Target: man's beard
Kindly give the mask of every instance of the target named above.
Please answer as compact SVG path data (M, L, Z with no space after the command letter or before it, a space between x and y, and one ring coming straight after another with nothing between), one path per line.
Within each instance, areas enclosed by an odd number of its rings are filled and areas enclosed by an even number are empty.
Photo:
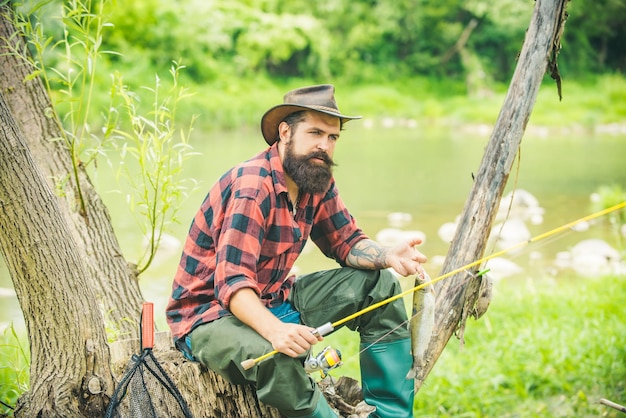
M283 165L286 174L293 179L301 192L306 193L320 193L324 192L328 189L332 175L332 167L337 164L323 151L313 152L303 156L297 156L292 153L293 142L290 142L286 147ZM311 161L318 158L323 160L325 164Z

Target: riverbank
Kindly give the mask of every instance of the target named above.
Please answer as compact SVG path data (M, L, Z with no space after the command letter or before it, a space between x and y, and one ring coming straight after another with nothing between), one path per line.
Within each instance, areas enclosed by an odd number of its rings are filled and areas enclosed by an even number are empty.
M346 113L362 115L365 122L369 120L382 126L397 126L402 125L422 129L427 128L465 126L481 132L494 125L507 92L508 85L495 85L470 94L462 83L416 77L404 80L393 80L383 84L354 85L340 80L322 80L294 79L286 81L271 81L264 78L233 80L189 87L193 95L182 102L179 114L182 119L190 119L192 115L197 115L196 126L200 131L249 128L257 130L260 117L268 108L280 102L284 93L290 89L305 85L326 82L336 84L336 98L341 109ZM547 75L542 84L529 123L529 132L548 133L553 129L568 130L587 134L596 131L622 134L626 128L626 78L621 75L605 75L586 80L563 80L563 99L559 100L555 83Z

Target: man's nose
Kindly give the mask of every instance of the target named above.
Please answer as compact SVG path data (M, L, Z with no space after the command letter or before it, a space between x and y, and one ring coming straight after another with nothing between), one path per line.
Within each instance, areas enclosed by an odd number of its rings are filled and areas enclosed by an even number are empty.
M324 136L318 141L317 148L326 152L330 149L332 141L331 140L328 136Z

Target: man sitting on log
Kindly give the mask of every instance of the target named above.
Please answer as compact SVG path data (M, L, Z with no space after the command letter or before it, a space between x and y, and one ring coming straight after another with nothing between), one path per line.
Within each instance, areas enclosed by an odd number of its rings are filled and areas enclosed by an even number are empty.
M313 379L304 371L303 362L312 345L322 340L315 327L342 319L372 304L402 292L399 283L388 267L405 276L416 274L427 258L415 248L422 240L414 239L394 247L386 248L371 240L358 227L340 197L332 173L334 151L344 123L360 117L343 115L336 104L333 85L320 85L296 89L287 93L282 104L273 107L262 116L261 131L269 147L225 173L211 189L192 222L175 278L166 314L177 348L234 384L254 384L260 401L273 406L288 417L336 417ZM359 332L361 344L360 367L365 402L376 407L375 417L412 417L413 381L404 379L412 364L406 309L401 298L345 323L350 329ZM310 237L325 255L336 260L341 268L296 277L289 272ZM272 351L279 353L245 369L241 363Z

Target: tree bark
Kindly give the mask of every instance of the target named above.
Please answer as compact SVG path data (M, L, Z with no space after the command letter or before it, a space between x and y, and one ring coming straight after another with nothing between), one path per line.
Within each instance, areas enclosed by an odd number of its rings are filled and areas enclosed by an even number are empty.
M0 248L10 270L15 289L23 311L29 335L31 358L30 389L26 396L21 397L15 416L33 417L38 416L101 416L106 404L105 390L111 390L113 381L109 366L109 355L101 314L94 306L95 296L87 282L88 275L83 262L58 208L57 201L34 162L3 97L0 92L0 224Z
M482 257L496 212L514 160L517 153L543 77L549 65L555 67L556 54L560 48L560 39L567 14L565 10L568 0L537 0L521 53L506 97L484 155L472 190L467 200L454 238L449 249L441 275L478 260ZM466 320L476 302L480 286L480 279L465 273L459 273L439 282L434 330L425 356L426 366L418 372L415 382L416 392L420 388L451 337L457 330L462 340Z
M60 139L64 134L44 86L39 77L28 79L33 70L22 33L14 26L14 12L8 4L0 7L0 66L3 75L0 79L0 89L25 138L34 158L51 190L59 190L56 197L59 208L78 247L82 259L86 260L89 282L97 298L97 304L106 315L110 327L117 327L126 338L138 336L135 318L138 318L143 300L136 274L123 256L111 224L108 211L93 187L82 165L74 166L66 142Z

